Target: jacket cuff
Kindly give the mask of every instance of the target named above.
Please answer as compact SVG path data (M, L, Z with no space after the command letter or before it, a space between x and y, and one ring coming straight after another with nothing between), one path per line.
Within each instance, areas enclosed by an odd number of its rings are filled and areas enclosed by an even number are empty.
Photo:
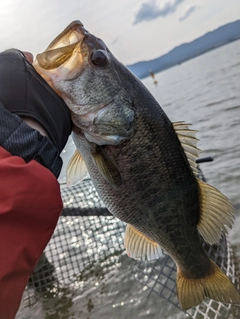
M35 160L39 163L47 168L57 177L59 176L63 163L58 150L54 145L47 137L42 135L36 130L27 125L20 117L12 113L5 109L3 105L0 102L0 120L1 126L0 145L10 153L13 155L22 157L26 163L30 162L31 160Z

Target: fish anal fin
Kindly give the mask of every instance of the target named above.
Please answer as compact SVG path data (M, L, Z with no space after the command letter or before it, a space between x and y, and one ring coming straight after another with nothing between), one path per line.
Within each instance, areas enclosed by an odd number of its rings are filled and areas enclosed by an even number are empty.
M182 147L184 151L190 166L195 176L197 177L199 173L197 167L196 159L199 157L200 149L198 149L196 145L197 145L198 140L196 137L196 133L197 131L189 129L189 127L187 127L191 124L187 124L184 122L173 122L172 125L177 135Z
M157 259L162 256L162 251L159 245L155 242L136 229L136 228L129 224L128 223L126 229L125 233L124 244L126 251L129 257L136 259L146 260L150 260Z
M108 183L113 187L117 187L121 185L122 183L121 175L116 167L100 148L97 148L95 151L91 152L91 157L99 172Z
M211 265L211 274L203 278L198 279L188 278L185 277L179 268L177 270L177 293L180 306L185 310L195 306L199 305L206 296L217 301L225 303L229 303L240 304L240 296L238 292L231 281L220 269L217 265L212 262Z
M77 149L75 152L68 163L66 171L66 175L67 183L68 186L72 186L77 183L81 181L88 175L88 171L85 163L81 155Z
M221 238L224 233L227 233L227 229L226 226L231 229L232 227L235 215L235 211L234 208L229 201L228 198L215 188L209 185L198 179L199 190L200 200L200 218L197 227L200 234L207 243L213 244L218 242Z

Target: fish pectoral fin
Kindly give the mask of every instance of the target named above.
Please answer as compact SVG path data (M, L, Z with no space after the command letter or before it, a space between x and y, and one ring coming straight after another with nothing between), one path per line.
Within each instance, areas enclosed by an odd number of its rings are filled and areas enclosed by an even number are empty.
M81 181L88 175L88 171L85 163L81 155L77 149L75 152L68 163L66 173L67 185L70 186L71 186Z
M146 260L150 260L157 259L162 256L162 252L161 248L157 243L146 236L131 225L127 224L124 241L124 246L129 257L136 259L140 259L146 261Z
M240 304L240 296L233 284L230 280L220 269L215 263L211 262L211 274L203 278L196 279L192 278L186 278L178 267L177 272L177 293L180 306L185 310L195 306L199 305L206 296L217 301L225 303L229 303Z
M121 185L122 183L121 175L116 167L100 148L97 148L95 151L91 152L91 157L99 172L108 183L113 187L117 187Z
M235 213L234 207L232 206L227 197L223 195L220 191L198 179L200 203L200 218L197 227L200 234L207 243L213 244L218 242L224 233L228 232L226 226L231 229L234 221Z

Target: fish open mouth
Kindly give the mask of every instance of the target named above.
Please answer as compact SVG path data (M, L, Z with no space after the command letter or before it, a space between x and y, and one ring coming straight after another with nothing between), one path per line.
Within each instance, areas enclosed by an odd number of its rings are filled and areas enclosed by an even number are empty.
M51 70L57 68L63 64L72 57L75 52L76 54L76 47L80 48L82 42L85 36L88 32L84 29L83 25L80 21L76 20L70 24L52 41L44 52L37 55L36 59L40 67L46 70ZM81 53L79 50L79 48L77 53Z
M87 31L84 28L82 23L78 20L77 20L75 21L74 21L65 28L49 45L46 50L47 51L56 49L74 44L76 44L81 41L82 41Z

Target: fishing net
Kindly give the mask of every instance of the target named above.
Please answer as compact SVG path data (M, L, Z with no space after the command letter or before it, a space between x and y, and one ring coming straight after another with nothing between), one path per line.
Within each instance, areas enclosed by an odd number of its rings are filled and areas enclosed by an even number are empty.
M24 293L24 304L27 308L32 305L40 298L47 298L57 296L67 290L78 288L89 278L106 272L115 267L117 260L124 252L123 237L125 227L124 223L112 216L102 203L90 179L70 188L63 185L61 189L64 205L64 209L54 234L39 262ZM179 307L176 292L176 266L168 255L164 254L162 258L151 262L131 261L131 273L143 286L148 288L150 294L154 293L176 307ZM238 262L230 245L226 238L222 238L218 245L211 246L203 244L209 255L230 278L235 284L238 289L240 288ZM186 318L200 319L205 318L227 318L231 319L240 318L240 309L235 306L220 303L209 299L202 302L199 306L184 312L179 308L179 312Z

